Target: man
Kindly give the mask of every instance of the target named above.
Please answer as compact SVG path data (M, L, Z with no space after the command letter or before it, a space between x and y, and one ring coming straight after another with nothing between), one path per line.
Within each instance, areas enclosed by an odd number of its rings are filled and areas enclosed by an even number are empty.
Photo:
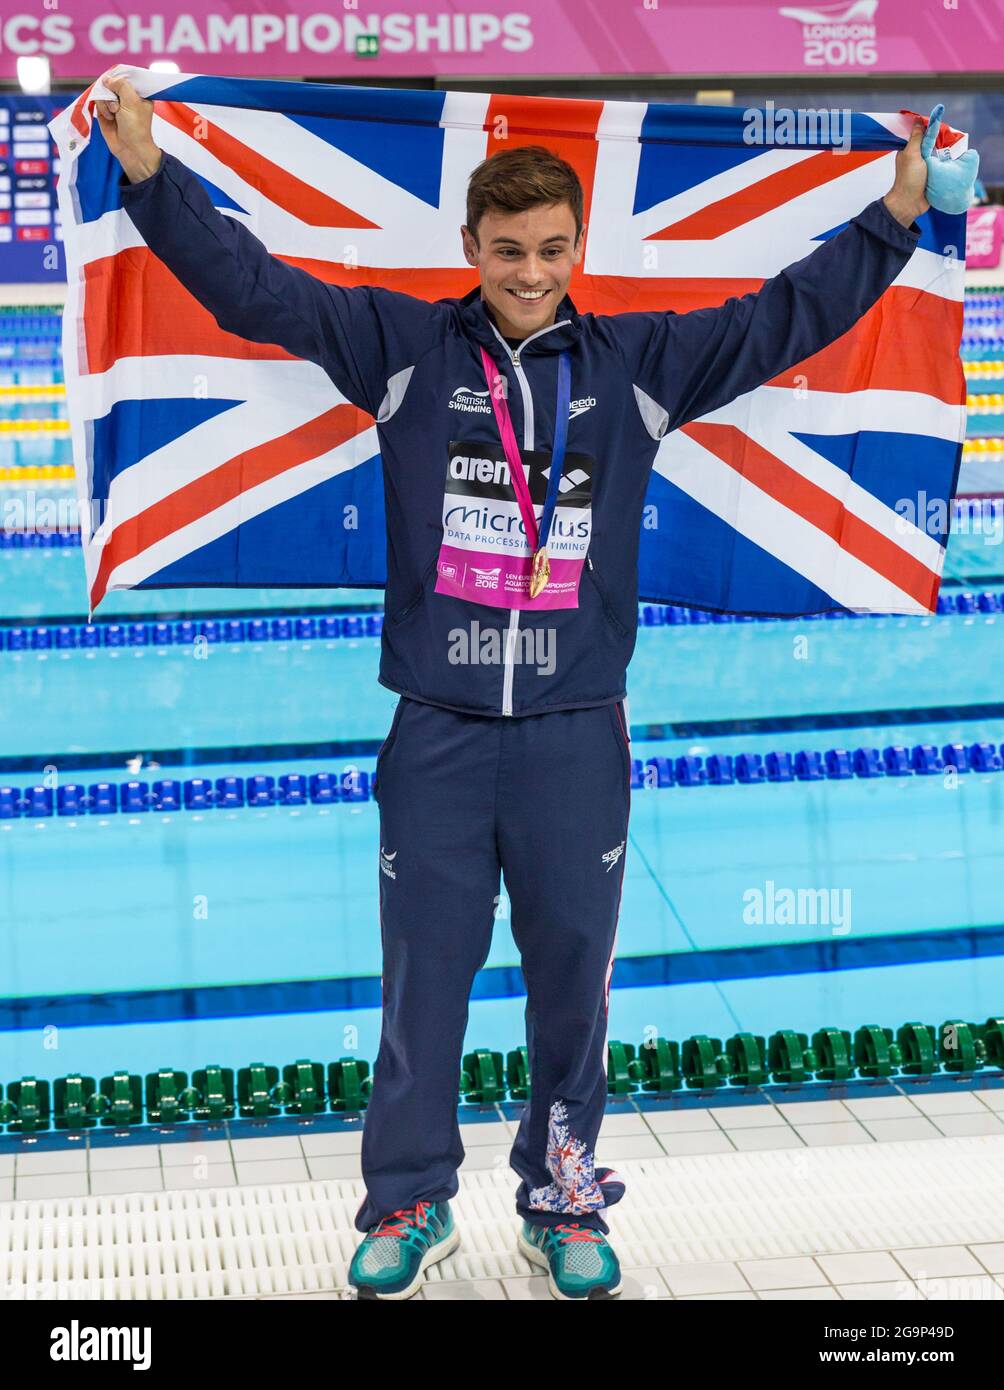
M572 167L540 146L505 150L478 165L470 179L462 249L480 284L462 299L434 302L377 288L332 286L269 255L241 222L219 213L199 179L151 140L151 108L124 78L105 78L117 101L96 103L102 131L123 169L122 203L146 242L225 330L318 363L348 400L377 418L385 482L388 566L380 680L401 697L377 762L384 995L382 1033L361 1152L367 1194L355 1220L364 1235L349 1278L363 1296L400 1300L416 1292L427 1268L459 1243L449 1207L464 1154L457 1119L457 1082L472 980L487 956L502 872L526 984L531 1093L513 1148L522 1252L547 1270L556 1298L610 1298L622 1285L603 1212L623 1195L623 1183L593 1157L605 1105L608 996L627 839L630 763L624 675L636 640L638 534L650 467L664 434L758 386L844 334L898 276L917 243L928 178L920 121L896 161L895 186L828 242L748 296L692 313L579 314L565 291L584 247L583 192Z

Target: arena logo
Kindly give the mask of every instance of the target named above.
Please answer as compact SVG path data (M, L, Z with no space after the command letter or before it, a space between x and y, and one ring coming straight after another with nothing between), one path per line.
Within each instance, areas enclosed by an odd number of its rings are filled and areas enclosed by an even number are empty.
M779 15L802 24L803 60L806 66L835 68L850 67L872 67L878 62L876 14L879 0L846 0L842 3L814 6L786 6L779 9Z

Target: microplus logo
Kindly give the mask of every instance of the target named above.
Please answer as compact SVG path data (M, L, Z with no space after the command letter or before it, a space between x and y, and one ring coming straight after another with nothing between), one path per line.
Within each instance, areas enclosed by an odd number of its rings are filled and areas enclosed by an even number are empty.
M50 1359L54 1361L132 1361L134 1370L148 1370L151 1363L151 1328L123 1328L82 1326L75 1318L67 1327L60 1326L53 1328L51 1335Z

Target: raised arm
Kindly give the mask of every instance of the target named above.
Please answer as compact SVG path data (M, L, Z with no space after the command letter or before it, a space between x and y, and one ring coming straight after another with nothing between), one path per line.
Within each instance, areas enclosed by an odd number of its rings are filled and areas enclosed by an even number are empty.
M785 268L756 291L716 307L684 313L619 314L612 320L622 340L634 381L650 402L639 401L648 428L660 436L735 399L824 348L847 332L883 294L908 261L921 236L914 220L930 206L923 195L927 171L920 149L925 127L917 122L909 142L897 156L897 181L889 194L866 207L841 232L801 260Z
M118 94L118 103L96 102L100 125L111 150L122 166L121 203L149 247L225 330L255 342L275 343L294 355L320 364L349 401L377 417L392 375L412 365L433 346L442 308L421 299L375 287L342 287L329 284L277 258L239 221L220 213L201 182L179 159L155 146L151 135L152 103L140 97L126 78L108 77L104 82Z

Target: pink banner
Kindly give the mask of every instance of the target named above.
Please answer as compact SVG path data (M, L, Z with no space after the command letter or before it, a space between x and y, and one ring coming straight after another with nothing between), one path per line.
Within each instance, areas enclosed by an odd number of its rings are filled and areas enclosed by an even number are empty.
M0 78L15 79L17 56L46 54L56 79L92 79L117 62L147 67L156 60L173 60L182 71L241 76L414 77L693 74L719 85L727 75L747 73L845 75L856 78L871 73L983 72L1004 70L1004 0L842 0L838 3L783 4L746 0L704 0L689 4L666 0L373 0L342 0L326 7L315 0L260 0L256 3L190 6L170 0L118 5L105 0L76 0L65 12L22 0L6 0L0 22Z
M967 212L966 263L968 269L994 269L1000 266L1004 241L1004 207L1000 206L972 207Z

